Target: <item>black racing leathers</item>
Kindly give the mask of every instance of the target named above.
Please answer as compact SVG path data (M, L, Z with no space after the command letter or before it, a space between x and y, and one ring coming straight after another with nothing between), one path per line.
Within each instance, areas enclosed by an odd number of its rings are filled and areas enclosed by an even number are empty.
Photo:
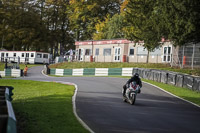
M136 85L137 83L140 87L141 89L142 85L142 82L140 78L138 77L134 77L134 76L130 78L123 87L124 91L123 89L123 94L124 96L127 88L128 86L129 88L130 83L134 81L136 82ZM138 93L140 93L141 90L139 89Z

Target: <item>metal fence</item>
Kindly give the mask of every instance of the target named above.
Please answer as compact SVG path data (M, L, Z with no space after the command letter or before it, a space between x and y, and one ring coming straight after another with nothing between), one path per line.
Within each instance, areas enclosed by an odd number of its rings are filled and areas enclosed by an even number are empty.
M188 45L184 45L186 46L179 47L177 52L173 53L173 59L171 65L174 66L178 66L182 68L184 68L185 67L194 69L195 68L200 68L200 44L190 44Z

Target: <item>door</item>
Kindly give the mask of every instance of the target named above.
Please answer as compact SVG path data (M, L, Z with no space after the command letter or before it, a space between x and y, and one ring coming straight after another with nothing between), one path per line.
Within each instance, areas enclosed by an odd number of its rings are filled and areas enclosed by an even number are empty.
M1 62L5 61L4 60L4 53L1 53Z
M170 46L165 46L163 50L163 62L170 62L171 61L172 47Z
M25 62L29 62L29 53L26 53L25 60Z
M78 50L78 59L79 61L83 61L83 57L84 49L82 48Z
M115 47L115 50L114 61L118 61L116 62L120 61L121 52L121 48L119 47Z

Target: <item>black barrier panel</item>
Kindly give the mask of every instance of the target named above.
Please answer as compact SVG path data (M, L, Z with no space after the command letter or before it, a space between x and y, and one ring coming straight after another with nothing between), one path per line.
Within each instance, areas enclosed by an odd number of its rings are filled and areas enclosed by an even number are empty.
M142 68L138 68L138 73L141 78L143 78L143 73L144 69Z
M168 72L162 71L161 74L161 82L166 84L168 79Z
M183 83L184 77L182 74L177 74L176 77L176 86L179 87L183 87Z
M168 73L168 77L167 84L176 85L176 81L177 73L169 72Z
M133 76L135 73L138 73L138 68L133 68L132 73Z
M133 76L135 74L133 73L138 73L138 68L133 68L132 73Z
M153 75L153 80L159 82L161 82L161 71L155 70L152 71Z
M144 69L143 72L143 78L145 79L149 79L151 73L151 69Z
M193 90L200 91L200 77L195 77L194 79Z
M153 70L152 70L149 75L148 78L150 80L154 80L154 75Z
M193 87L194 82L194 78L193 77L188 75L184 75L184 78L183 87L190 89L194 88Z

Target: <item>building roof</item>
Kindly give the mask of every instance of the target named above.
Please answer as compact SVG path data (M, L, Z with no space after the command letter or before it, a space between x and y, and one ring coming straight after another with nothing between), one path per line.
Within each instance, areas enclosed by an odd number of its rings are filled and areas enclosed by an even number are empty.
M108 40L91 40L81 41L77 41L76 40L75 45L96 45L111 44L121 44L130 43L134 43L134 41L132 41L125 39L112 39ZM166 40L164 37L163 39L162 37L161 42L169 42L169 40ZM139 41L139 43L144 43L144 41Z
M75 45L94 45L109 44L120 44L129 43L133 43L133 41L130 41L126 39L117 39L113 40L93 40L81 41L77 41L76 40Z
M44 53L48 53L46 52L33 51L8 51L4 50L6 51L0 51L1 52L31 52Z

